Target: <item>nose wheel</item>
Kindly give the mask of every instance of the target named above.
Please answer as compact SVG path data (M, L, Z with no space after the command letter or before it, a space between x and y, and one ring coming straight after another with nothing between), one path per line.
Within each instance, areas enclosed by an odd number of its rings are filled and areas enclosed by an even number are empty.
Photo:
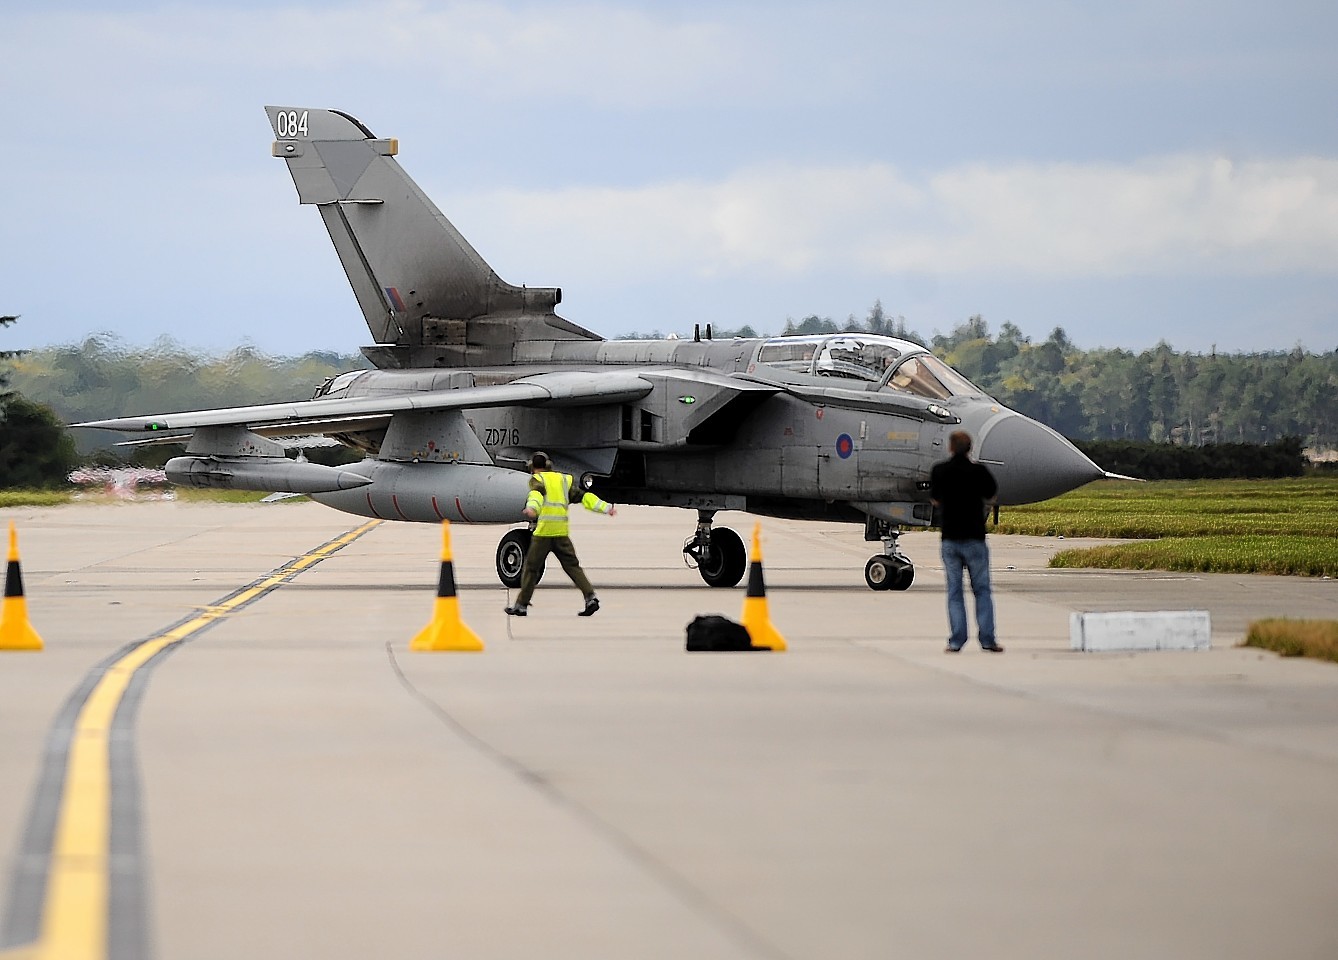
M907 590L914 579L914 568L912 562L900 555L879 555L870 558L866 565L865 572L866 583L872 590Z
M889 525L872 519L866 529L866 539L882 539L884 553L870 558L866 564L865 571L866 584L872 589L878 591L893 590L904 591L910 587L914 578L914 566L910 560L900 553L898 543L900 532Z

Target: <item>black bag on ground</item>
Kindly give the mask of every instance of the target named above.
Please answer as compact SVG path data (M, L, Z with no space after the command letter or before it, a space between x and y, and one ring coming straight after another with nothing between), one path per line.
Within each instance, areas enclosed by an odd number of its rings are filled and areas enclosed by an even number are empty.
M745 651L759 649L753 646L747 629L741 624L720 615L701 615L694 618L686 627L686 650L692 652L719 651Z

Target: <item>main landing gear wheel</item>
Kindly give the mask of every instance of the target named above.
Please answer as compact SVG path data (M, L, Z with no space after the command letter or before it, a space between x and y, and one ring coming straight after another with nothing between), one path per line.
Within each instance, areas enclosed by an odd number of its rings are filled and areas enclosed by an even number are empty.
M867 585L874 590L907 590L914 579L914 567L905 557L880 555L870 558L866 565L865 576Z
M711 587L733 587L739 583L747 569L747 552L741 537L731 528L717 528L712 531L710 544L698 568L703 580Z
M712 529L712 519L716 511L711 509L699 509L697 529L694 535L686 541L683 550L686 564L697 568L705 583L713 587L732 587L738 584L747 568L747 552L742 540L736 532L728 528Z
M529 529L514 529L507 532L500 540L496 553L496 571L501 583L510 588L516 588L520 586L524 561L530 545L532 534ZM536 583L542 579L543 570L540 570Z

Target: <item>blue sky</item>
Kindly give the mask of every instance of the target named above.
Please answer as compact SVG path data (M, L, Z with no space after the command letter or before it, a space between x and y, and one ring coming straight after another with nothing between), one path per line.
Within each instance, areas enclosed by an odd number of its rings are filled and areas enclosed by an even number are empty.
M211 352L248 343L273 354L355 349L370 337L315 210L299 206L284 165L272 157L264 104L342 109L400 145L399 161L506 281L564 289L563 315L608 337L635 331L690 332L694 322L779 332L787 318L864 316L875 300L926 336L980 313L993 330L1010 321L1039 341L1060 325L1079 346L1235 351L1338 348L1338 5L1326 2L940 2L426 3L52 3L0 6L0 183L0 310L23 318L0 336L4 348L73 342L102 331L142 345L163 334Z

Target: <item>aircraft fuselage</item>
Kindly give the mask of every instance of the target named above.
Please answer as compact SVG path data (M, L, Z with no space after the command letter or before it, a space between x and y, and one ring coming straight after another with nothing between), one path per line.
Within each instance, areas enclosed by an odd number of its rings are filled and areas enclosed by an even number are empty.
M1103 471L1051 430L997 403L916 344L873 335L846 335L721 341L610 341L563 343L561 360L471 370L380 370L344 375L317 396L330 399L504 384L545 373L626 370L654 384L646 395L619 405L465 408L462 417L492 464L521 468L532 450L542 449L601 496L614 502L747 511L781 516L856 519L863 515L909 527L931 523L927 482L931 464L946 457L947 434L965 428L1000 481L1000 504L1041 500L1101 476ZM343 509L361 499L360 513L379 514L372 490L319 495L320 500ZM345 438L385 460L384 430L345 434ZM745 393L719 389L720 375L758 388ZM426 441L410 451L415 465L431 461ZM921 367L919 381L897 376L907 365ZM387 516L405 514L402 495ZM786 355L778 362L766 362L769 351Z

